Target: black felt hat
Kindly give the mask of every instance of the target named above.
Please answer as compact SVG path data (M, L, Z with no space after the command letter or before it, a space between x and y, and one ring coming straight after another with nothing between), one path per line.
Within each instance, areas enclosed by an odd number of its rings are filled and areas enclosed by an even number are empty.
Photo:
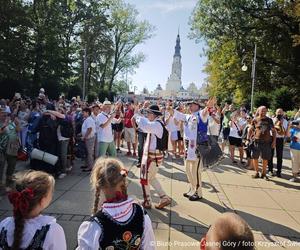
M147 110L146 108L146 111L154 114L158 116L161 116L162 114L160 111L159 107L157 106L159 105L154 104L152 106L151 104Z

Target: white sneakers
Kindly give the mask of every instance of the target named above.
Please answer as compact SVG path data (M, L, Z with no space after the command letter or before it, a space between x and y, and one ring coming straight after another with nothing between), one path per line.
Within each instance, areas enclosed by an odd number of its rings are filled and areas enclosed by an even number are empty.
M65 173L61 173L58 177L58 179L62 179L66 177L67 174Z

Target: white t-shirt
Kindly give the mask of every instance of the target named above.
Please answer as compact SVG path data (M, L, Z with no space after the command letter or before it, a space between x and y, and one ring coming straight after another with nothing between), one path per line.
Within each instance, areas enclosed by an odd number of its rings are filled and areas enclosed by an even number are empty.
M232 120L231 123L230 131L229 136L231 137L240 138L242 137L238 135L238 129L239 127L243 127L247 122L243 119L239 119L238 121L235 121L235 124Z
M102 112L97 116L97 126L99 126L98 135L97 133L97 138L98 142L105 142L109 143L113 141L113 135L111 123L109 124L105 127L104 128L100 127L103 124L109 119L109 117L106 113Z
M220 128L220 124L219 124L214 120L212 116L209 116L208 119L208 135L218 136L219 134ZM220 117L217 113L215 116L216 119L220 119Z
M85 137L85 135L87 132L88 128L92 128L92 132L89 134L88 139L92 138L93 136L94 138L95 132L95 123L94 119L90 116L88 117L87 117L84 121L82 125L82 128L81 132L83 137Z
M102 234L102 229L99 224L95 221L85 221L80 225L78 232L78 245L76 249L77 250L99 249L99 239ZM126 201L119 203L104 203L102 206L102 211L108 214L118 222L126 222L132 215L133 211L133 204L134 202L132 198L128 198ZM144 228L143 235L141 241L141 249L146 250L152 250L156 249L155 244L155 239L150 218L148 215L144 215Z
M23 232L22 242L21 243L20 248L25 249L29 246L37 230L41 229L43 226L50 225L49 231L47 232L45 240L43 245L43 249L48 250L55 250L53 249L65 250L67 249L66 244L65 235L63 229L60 225L56 223L55 217L49 216L40 215L34 218L25 220L25 224ZM14 237L14 231L15 225L13 217L9 217L0 222L0 233L2 229L7 230L7 242L9 246L12 246Z
M166 127L170 133L171 132L177 131L177 127L175 123L174 116L173 116L171 117L170 117L168 123ZM169 113L168 113L167 119L170 115Z

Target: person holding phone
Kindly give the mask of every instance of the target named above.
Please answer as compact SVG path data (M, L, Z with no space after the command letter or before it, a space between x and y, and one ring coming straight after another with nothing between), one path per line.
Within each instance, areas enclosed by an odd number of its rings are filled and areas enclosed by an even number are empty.
M10 191L14 183L13 179L13 175L14 173L17 160L17 155L20 145L18 135L21 129L20 127L20 123L18 118L14 116L11 116L10 119L6 118L5 124L0 128L3 134L4 130L7 135L8 139L7 146L5 152L5 157L4 162L7 162L7 167L5 175L6 175L6 180L5 184L7 193L9 191ZM0 172L0 176L2 180L3 173L3 169Z

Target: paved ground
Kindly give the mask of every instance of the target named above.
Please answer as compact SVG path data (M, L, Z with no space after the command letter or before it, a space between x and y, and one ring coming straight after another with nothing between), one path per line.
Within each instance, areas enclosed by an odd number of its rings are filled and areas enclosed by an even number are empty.
M158 177L166 191L174 199L171 206L162 211L152 209L149 213L152 220L157 242L157 249L199 249L199 240L206 231L208 227L221 212L232 211L243 217L250 225L254 233L257 244L257 249L300 249L300 183L292 183L288 181L291 175L289 158L284 160L283 179L273 177L269 182L259 179L255 180L251 178L252 171L248 171L241 167L229 165L229 160L225 158L221 165L203 173L203 199L198 202L191 202L182 196L183 192L187 191L187 181L182 160L166 161L160 169ZM76 167L69 176L62 180L57 180L53 202L45 212L56 217L65 230L68 245L68 249L74 249L76 242L76 233L81 222L89 218L93 196L90 190L88 174L81 173L79 167L81 162L77 162ZM141 199L142 195L138 179L139 171L134 165L134 159L127 158L120 156L129 170L129 194L134 195L137 199ZM0 198L0 219L11 215L11 208L6 198ZM289 157L288 150L285 150L285 158ZM153 201L159 202L156 196Z

